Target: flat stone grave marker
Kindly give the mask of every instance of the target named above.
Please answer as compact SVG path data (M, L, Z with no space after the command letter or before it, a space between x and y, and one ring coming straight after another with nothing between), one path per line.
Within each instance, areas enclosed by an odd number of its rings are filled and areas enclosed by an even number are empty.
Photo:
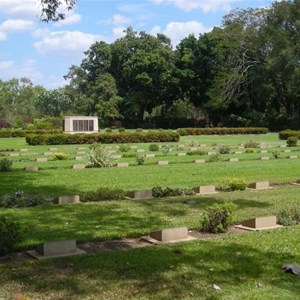
M271 229L283 227L284 226L278 225L277 224L277 220L276 216L269 216L265 217L259 217L243 221L241 225L236 225L235 227L242 229L253 231L255 231Z
M242 154L242 151L235 151L235 154Z
M279 147L284 148L286 147L286 145L282 145Z
M200 147L206 147L208 145L204 144L200 144Z
M239 146L238 149L244 149L246 147L242 146Z
M266 150L261 150L260 153L268 153L268 151Z
M116 166L119 167L128 167L129 165L129 163L125 162L121 163L117 163Z
M84 150L85 152L86 148L84 147L77 147L76 150L80 151Z
M128 193L128 197L135 199L149 199L153 198L152 194L152 190L138 190L140 191L135 191Z
M262 157L259 159L264 161L266 160L269 160L269 157Z
M231 158L230 157L229 162L238 162L240 160L237 158Z
M161 166L163 165L167 165L170 163L167 161L158 161L157 164Z
M154 231L150 233L150 237L144 237L143 239L151 243L170 243L184 241L193 240L194 238L189 236L188 233L188 228L186 227L179 227L177 228L167 228L156 231Z
M24 148L20 149L20 152L28 152L28 149L27 148Z
M30 172L37 172L38 171L38 167L34 166L27 166L26 168L25 166L25 171Z
M83 164L74 164L72 167L72 169L76 170L80 170L85 169L85 165Z
M285 153L290 153L292 151L290 150L284 150Z
M39 162L46 162L49 160L46 158L37 158L36 161Z
M212 151L207 153L209 154L207 155L212 155L216 154L216 152Z
M249 184L248 187L248 188L257 189L267 189L271 186L269 186L269 181L263 181L259 182L254 182Z
M145 152L145 150L143 149L137 149L136 153L137 152Z
M78 195L74 195L70 196L59 196L59 197L54 199L53 202L55 204L63 205L65 204L69 204L80 203L80 196Z
M81 156L76 156L75 159L75 160L79 161L77 160L82 160L85 159Z
M194 188L193 189L196 194L212 194L216 193L215 186L213 185L209 185L207 186L201 186Z
M53 147L55 148L49 148L49 151L57 151L59 149L57 148Z
M188 150L193 151L197 151L198 149L198 147L190 147L190 149Z
M37 153L31 153L28 152L23 154L25 156L36 156L39 154Z
M113 155L112 158L115 159L121 159L122 157L122 155Z
M74 240L61 240L59 241L52 241L41 244L37 246L35 250L27 251L28 254L35 258L39 260L62 257L78 255L84 254L87 252L85 251L77 248L76 241Z
M146 156L144 157L149 158L154 158L155 156L155 154L146 154Z
M77 151L76 153L77 155L81 155L87 153L84 151Z
M197 159L193 161L197 164L201 164L205 163L205 160L203 159Z
M44 152L43 156L44 155L45 156L49 156L53 155L53 152Z
M295 159L299 156L295 155L291 155L290 157L289 155L289 159Z
M10 153L10 155L8 156L13 157L18 157L21 155L18 153Z
M186 156L186 153L178 153L177 156L182 157L182 156Z
M137 146L130 146L131 149L137 149Z

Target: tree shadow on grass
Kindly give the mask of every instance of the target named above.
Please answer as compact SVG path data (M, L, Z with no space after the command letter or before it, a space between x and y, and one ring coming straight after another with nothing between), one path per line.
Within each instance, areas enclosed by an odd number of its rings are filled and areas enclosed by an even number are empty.
M100 299L108 298L120 299L139 298L152 299L183 299L188 298L192 295L199 299L221 299L225 295L232 295L239 299L239 293L243 292L247 294L247 290L259 298L258 285L262 283L262 287L274 288L297 298L300 292L300 283L297 277L281 272L281 265L296 258L291 252L278 252L271 250L265 251L266 245L255 246L249 245L245 237L244 242L238 242L233 239L220 239L208 241L185 243L130 250L125 252L107 253L53 260L37 263L22 263L9 270L7 265L3 267L3 272L7 271L6 276L0 275L1 286L5 289L7 282L16 284L29 294L38 295L54 295L55 299ZM219 295L212 287L213 283L219 285L222 290Z

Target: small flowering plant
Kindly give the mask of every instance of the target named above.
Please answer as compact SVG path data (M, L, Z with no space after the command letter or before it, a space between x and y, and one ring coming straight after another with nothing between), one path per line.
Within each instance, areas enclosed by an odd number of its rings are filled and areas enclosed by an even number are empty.
M52 200L41 195L36 194L34 195L30 195L29 193L22 190L18 190L12 194L7 194L3 195L0 199L0 207L8 208L29 207L41 205L48 203Z

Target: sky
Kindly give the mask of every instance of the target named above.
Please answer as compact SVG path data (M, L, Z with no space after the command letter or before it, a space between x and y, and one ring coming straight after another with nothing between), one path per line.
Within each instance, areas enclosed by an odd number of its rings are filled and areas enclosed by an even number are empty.
M39 18L41 11L39 0L0 0L0 79L5 81L14 78L28 77L36 85L42 85L48 89L54 89L67 84L63 77L72 65L79 65L84 57L84 51L88 50L91 45L97 41L103 41L111 43L122 36L125 29L130 26L139 32L144 31L152 34L163 33L170 37L174 48L185 37L192 33L196 36L209 31L215 26L220 26L222 22L222 17L234 8L265 7L271 4L272 0L122 0L77 0L76 9L69 11L62 7L66 15L65 20L55 23L42 23Z

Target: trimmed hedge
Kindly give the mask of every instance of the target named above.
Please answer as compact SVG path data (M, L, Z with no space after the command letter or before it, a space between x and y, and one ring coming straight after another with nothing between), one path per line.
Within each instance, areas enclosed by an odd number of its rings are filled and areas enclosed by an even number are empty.
M177 131L181 136L190 135L217 135L238 134L265 134L269 132L268 128L263 128L265 127L259 128L252 127L246 128L221 128L218 127L214 128L178 128Z
M33 134L26 135L26 142L30 145L52 145L75 144L85 144L102 143L106 144L119 143L139 143L162 142L178 142L180 138L179 134L175 132L169 131L153 131L149 132L137 132L131 133L123 132L96 134L45 134L41 135Z
M57 134L62 132L63 131L58 129L48 130L43 129L41 130L20 130L2 129L4 130L0 130L0 138L4 138L19 137L24 137L29 134Z
M280 131L279 134L279 139L283 140L287 140L290 137L297 137L295 138L300 139L300 130L296 131L297 130L283 130L285 131Z

